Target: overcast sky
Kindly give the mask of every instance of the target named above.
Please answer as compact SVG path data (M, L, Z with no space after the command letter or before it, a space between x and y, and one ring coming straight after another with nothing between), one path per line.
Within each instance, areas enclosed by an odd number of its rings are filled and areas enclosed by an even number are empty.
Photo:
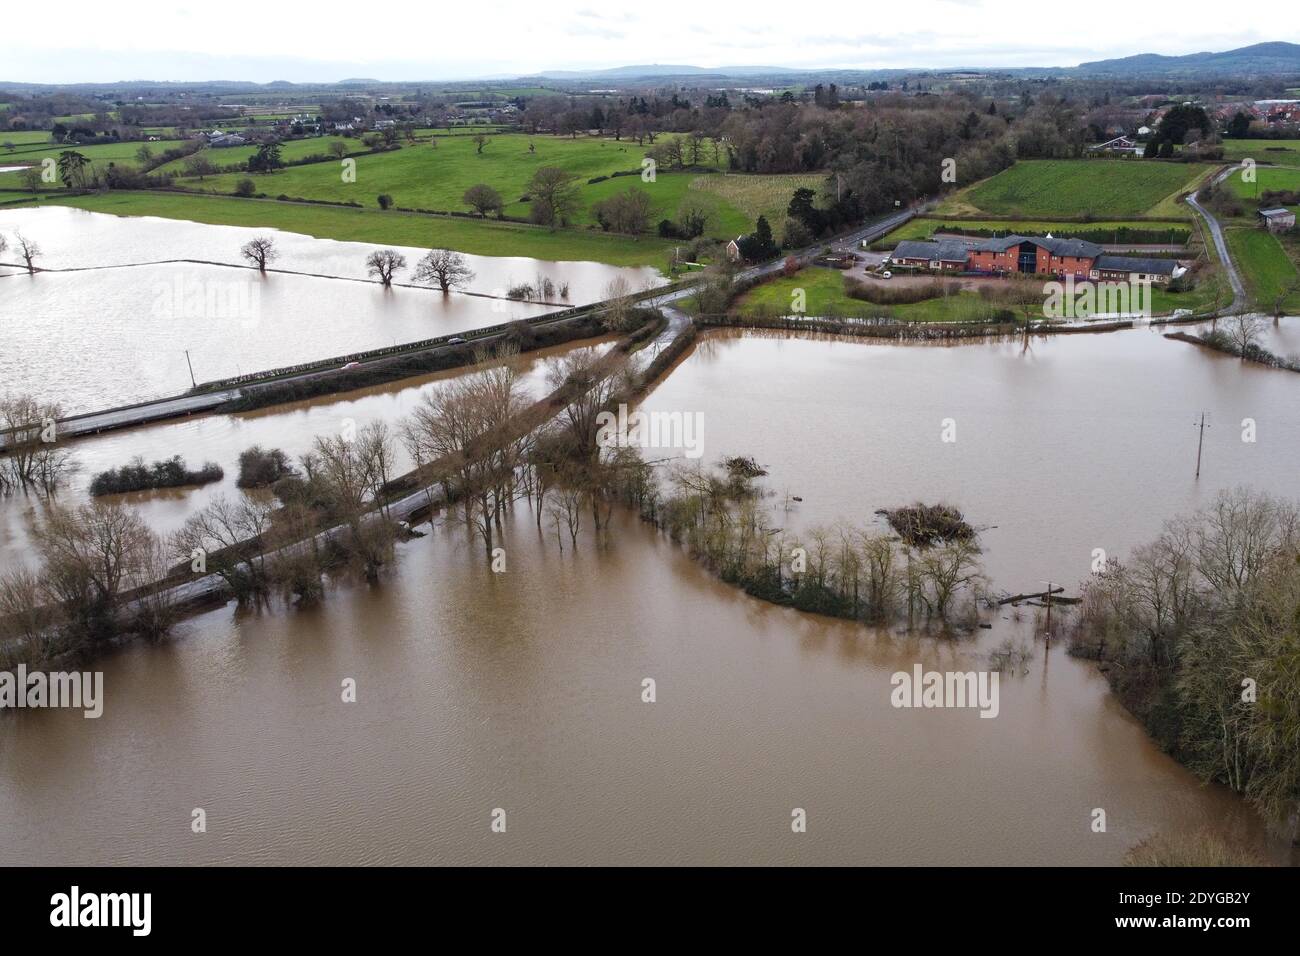
M246 5L174 0L123 9L97 0L64 0L55 7L29 2L7 3L0 19L0 81L85 82L143 79L189 81L213 79L310 82L362 77L385 80L454 79L655 63L705 66L752 65L828 68L1075 66L1079 62L1146 52L1170 54L1224 50L1267 40L1300 38L1268 29L1295 22L1294 0L1249 0L1249 17L1228 15L1229 8L1190 5L1184 0L1096 0L1064 9L1058 21L1047 7L1029 7L1006 0L900 0L808 6L771 0L724 3L693 0L542 2L538 0L389 0L380 4L341 0Z

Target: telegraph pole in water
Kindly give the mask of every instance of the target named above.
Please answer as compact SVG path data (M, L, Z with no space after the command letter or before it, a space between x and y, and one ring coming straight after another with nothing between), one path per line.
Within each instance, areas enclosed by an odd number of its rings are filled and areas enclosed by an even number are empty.
M1200 417L1199 427L1198 448L1196 470L1195 478L1199 479L1201 464L1204 431L1205 427L1205 416L1203 411Z
M197 386L191 363L189 350L187 348L185 352L187 360L187 364L192 382L192 386L196 388Z

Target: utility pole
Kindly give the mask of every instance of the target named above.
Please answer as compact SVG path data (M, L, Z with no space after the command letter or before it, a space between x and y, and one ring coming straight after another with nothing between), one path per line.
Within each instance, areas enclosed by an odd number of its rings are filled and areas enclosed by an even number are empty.
M1205 420L1205 415L1203 411L1200 417L1200 421L1198 427L1199 431L1198 440L1198 446L1196 470L1195 476L1198 480L1201 468L1203 440L1204 431L1206 427Z
M1045 581L1047 588L1045 595L1044 602L1046 609L1045 635L1045 647L1050 648L1052 633L1051 626L1052 596L1053 582L1049 581Z
M192 386L196 388L197 386L190 358L190 354L188 349L186 349L185 353L189 370L191 376Z

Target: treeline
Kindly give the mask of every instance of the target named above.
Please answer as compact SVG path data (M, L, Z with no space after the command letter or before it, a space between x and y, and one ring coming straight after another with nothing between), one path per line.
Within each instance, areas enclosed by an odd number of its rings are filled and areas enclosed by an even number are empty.
M906 621L909 627L923 623L972 628L976 625L976 600L986 588L976 536L954 508L917 505L891 512L905 533L892 533L842 522L795 535L771 526L769 495L757 481L767 473L748 457L733 457L712 469L674 468L662 493L654 481L638 486L632 500L641 513L725 581L760 599L802 610L870 623Z
M1184 244L1189 240L1190 232L1186 227L1175 226L1161 229L1120 226L1108 228L1053 230L1052 235L1059 239L1079 239L1100 244L1165 245ZM1008 229L966 226L961 223L944 222L934 228L934 232L982 238L1000 238L1009 235Z
M1300 576L1300 512L1294 503L1242 488L1220 494L1201 512L1171 521L1155 540L1135 550L1126 562L1110 559L1103 571L1084 582L1082 610L1070 640L1072 653L1096 660L1119 696L1162 746L1206 778L1220 781L1244 796L1269 819L1294 826L1300 803Z

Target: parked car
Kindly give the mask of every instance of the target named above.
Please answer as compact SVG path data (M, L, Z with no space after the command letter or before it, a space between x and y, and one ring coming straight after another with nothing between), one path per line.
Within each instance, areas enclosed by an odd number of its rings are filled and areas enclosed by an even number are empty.
M892 273L889 271L885 271L881 274L881 278L887 280L892 278Z

